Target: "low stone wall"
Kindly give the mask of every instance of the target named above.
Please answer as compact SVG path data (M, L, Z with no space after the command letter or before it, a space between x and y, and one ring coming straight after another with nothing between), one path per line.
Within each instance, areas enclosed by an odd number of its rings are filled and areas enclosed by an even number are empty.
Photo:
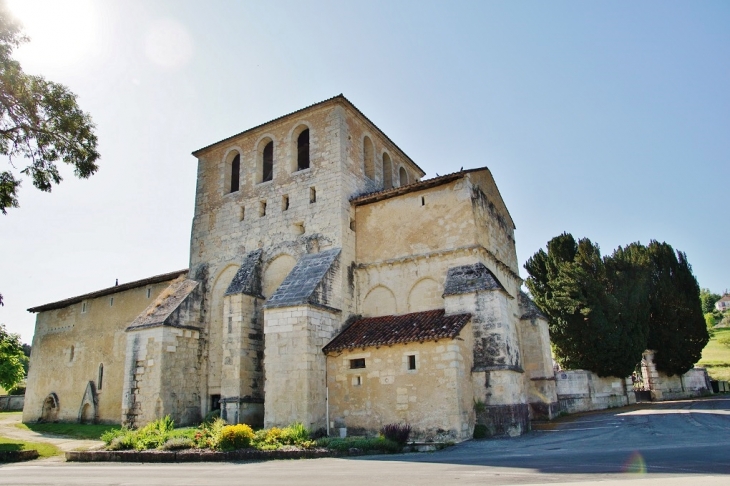
M712 389L709 377L705 368L697 367L691 369L683 375L669 376L657 370L654 361L654 351L648 350L643 353L642 365L642 374L646 384L651 391L652 401L660 401L682 399L707 395L712 393Z
M4 412L13 411L22 411L24 406L25 399L24 395L2 395L0 398L0 411Z
M32 460L38 458L39 454L37 450L23 450L19 451L0 451L0 463L16 462Z
M267 451L248 449L225 452L206 450L193 449L178 451L158 451L154 450L138 451L71 451L65 453L66 461L73 462L135 462L158 463L197 462L220 462L286 459L298 459L383 454L374 450L366 453L359 449L354 448L346 452L342 452L325 449L291 450L281 450Z
M635 403L635 399L631 380L612 377L602 378L594 373L583 370L574 370L570 371L560 371L555 374L559 411L566 413L575 413L623 406Z

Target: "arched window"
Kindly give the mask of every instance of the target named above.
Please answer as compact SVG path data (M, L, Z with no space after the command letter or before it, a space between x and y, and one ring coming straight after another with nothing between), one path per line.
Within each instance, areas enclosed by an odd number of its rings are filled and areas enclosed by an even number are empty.
M363 145L364 167L366 177L370 178L371 180L375 180L374 151L373 144L370 138L366 136L363 141Z
M262 154L262 177L261 182L271 181L273 178L273 160L274 146L273 141L269 141L264 147Z
M297 170L302 170L310 168L310 156L309 133L309 129L304 129L299 135L297 139Z
M399 186L404 186L408 184L408 176L406 170L402 167L400 167L399 172Z
M392 165L390 157L387 153L383 153L382 160L383 185L384 189L389 189L393 187L392 180Z
M98 373L97 390L100 391L102 390L103 380L103 373L104 369L103 364L99 365Z
M230 183L230 191L231 193L239 191L240 177L240 154L236 154L231 163L230 176L231 174Z

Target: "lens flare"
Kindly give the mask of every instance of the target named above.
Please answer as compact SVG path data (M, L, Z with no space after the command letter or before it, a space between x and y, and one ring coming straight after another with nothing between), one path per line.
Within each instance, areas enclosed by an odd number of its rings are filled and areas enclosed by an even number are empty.
M633 474L646 474L646 464L643 456L635 450L624 465L623 472Z

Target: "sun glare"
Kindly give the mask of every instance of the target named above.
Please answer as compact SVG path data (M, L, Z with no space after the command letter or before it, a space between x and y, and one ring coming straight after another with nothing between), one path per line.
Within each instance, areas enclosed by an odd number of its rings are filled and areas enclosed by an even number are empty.
M30 37L30 41L18 49L18 57L24 62L45 66L67 66L81 62L98 52L99 47L98 36L99 30L97 8L92 0L7 0L7 5L15 17L23 24L24 32Z

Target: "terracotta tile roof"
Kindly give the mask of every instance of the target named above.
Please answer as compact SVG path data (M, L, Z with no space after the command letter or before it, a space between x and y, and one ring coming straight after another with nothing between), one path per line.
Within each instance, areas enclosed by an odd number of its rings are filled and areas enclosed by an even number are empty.
M345 329L323 348L324 353L339 351L345 349L362 348L412 342L421 342L442 339L454 339L471 318L471 314L445 315L445 310L441 309L395 316L385 316L359 319Z

